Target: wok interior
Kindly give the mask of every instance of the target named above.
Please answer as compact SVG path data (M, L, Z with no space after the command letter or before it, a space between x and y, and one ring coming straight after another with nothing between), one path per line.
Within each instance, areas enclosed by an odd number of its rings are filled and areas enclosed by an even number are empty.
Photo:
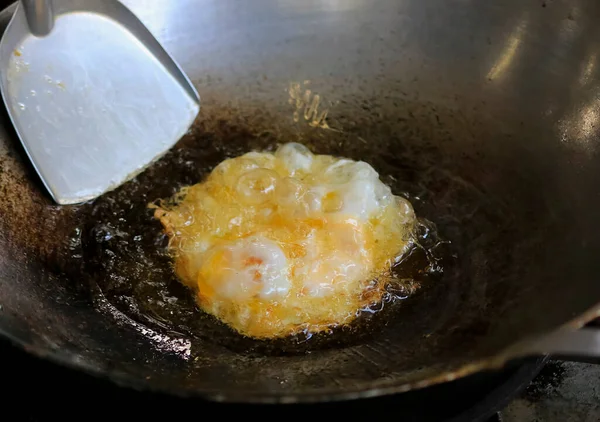
M207 393L224 398L273 397L285 395L350 392L416 382L490 356L519 339L555 328L594 306L600 299L598 240L595 227L600 168L594 127L600 115L595 104L598 86L594 67L597 6L592 1L542 8L517 1L502 6L458 2L350 2L343 8L264 1L232 7L233 2L209 2L201 11L190 2L160 3L147 11L128 3L190 75L203 99L199 121L173 152L142 176L165 177L174 184L129 183L101 200L102 207L54 207L25 159L11 130L2 135L0 167L0 329L32 350L94 371L107 372L124 383L186 393ZM451 240L452 262L442 276L399 305L373 334L353 343L323 348L310 353L269 356L232 349L208 334L192 339L171 326L151 327L111 310L109 301L100 300L89 282L84 249L78 249L78 239L88 236L86 223L116 211L124 224L136 224L131 209L176 190L177 184L192 183L227 155L290 141L304 142L316 151L368 161L395 189L410 196L418 215L435 223L442 238ZM288 102L290 82L321 96L320 110L328 109L328 129L310 126L301 113L298 123L293 120L294 105ZM205 166L170 167L174 153ZM167 12L175 18L153 28L151 18ZM96 279L108 274L101 265L94 268ZM161 228L148 222L147 233Z

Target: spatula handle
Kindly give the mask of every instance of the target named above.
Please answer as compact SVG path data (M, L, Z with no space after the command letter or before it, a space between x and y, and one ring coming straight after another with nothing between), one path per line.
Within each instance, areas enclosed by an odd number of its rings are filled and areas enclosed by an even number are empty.
M600 363L600 329L590 327L577 330L569 329L563 329L517 345L511 350L510 354L514 356L526 356L549 355L556 359L579 362Z
M21 4L24 10L30 31L34 36L43 37L50 33L54 25L54 17L52 4L52 0L21 0Z

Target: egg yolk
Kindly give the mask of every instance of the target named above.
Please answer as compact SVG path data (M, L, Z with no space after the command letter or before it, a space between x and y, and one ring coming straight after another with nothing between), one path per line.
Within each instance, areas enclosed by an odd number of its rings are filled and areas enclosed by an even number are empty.
M363 308L381 300L392 264L411 244L415 216L409 201L392 194L391 189L380 181L378 174L368 163L325 155L316 155L300 144L290 143L282 146L275 152L252 152L221 162L202 183L184 188L173 198L162 202L154 212L170 238L169 247L175 262L175 271L180 280L196 292L200 307L244 335L259 338L283 337L303 331L313 333L351 322Z

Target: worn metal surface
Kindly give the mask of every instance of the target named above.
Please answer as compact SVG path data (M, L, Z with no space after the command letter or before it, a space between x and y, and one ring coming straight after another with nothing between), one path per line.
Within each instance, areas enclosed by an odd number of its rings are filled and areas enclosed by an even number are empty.
M305 142L320 151L369 160L380 173L394 176L393 189L410 193L418 214L434 222L455 248L457 262L441 281L404 302L387 324L368 341L341 348L331 348L306 354L272 357L256 356L227 348L210 336L189 339L175 330L161 332L120 313L101 315L92 305L84 280L62 274L64 245L81 217L90 218L89 208L54 208L15 148L14 134L2 133L0 220L0 328L31 351L139 388L161 389L181 394L199 394L222 400L289 401L373 396L423 386L462 375L492 363L488 359L520 339L553 329L594 308L600 296L596 207L599 203L600 158L595 128L600 118L597 58L600 5L593 1L559 2L515 1L503 2L433 0L316 2L281 1L126 1L190 76L204 100L198 125L174 152L209 167L223 157L223 150L243 151L279 140ZM295 107L288 102L290 84L320 95L320 110L328 109L328 129L319 126L318 114L294 115ZM140 206L154 192L148 184L133 184L114 194L115 199L140 196L128 205ZM169 156L163 164L143 174L168 177ZM207 168L188 168L187 178L200 178ZM123 208L124 224L137 224Z
M542 422L594 422L600 420L600 366L591 364L551 361L542 371L524 393L510 403L502 412L502 422L519 422L523 421Z

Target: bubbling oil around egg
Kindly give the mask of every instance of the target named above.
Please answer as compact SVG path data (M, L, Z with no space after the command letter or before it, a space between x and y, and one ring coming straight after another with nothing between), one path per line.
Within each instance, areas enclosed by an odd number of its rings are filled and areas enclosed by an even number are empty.
M184 188L173 198L162 201L155 211L170 239L169 250L174 259L176 273L180 280L196 292L199 306L242 334L257 338L277 338L299 333L315 333L352 322L362 309L381 301L391 277L392 265L411 247L416 219L411 205L406 199L393 195L389 187L380 181L378 173L367 163L328 155L316 155L300 144L288 142L274 152L252 152L221 162L202 183Z

